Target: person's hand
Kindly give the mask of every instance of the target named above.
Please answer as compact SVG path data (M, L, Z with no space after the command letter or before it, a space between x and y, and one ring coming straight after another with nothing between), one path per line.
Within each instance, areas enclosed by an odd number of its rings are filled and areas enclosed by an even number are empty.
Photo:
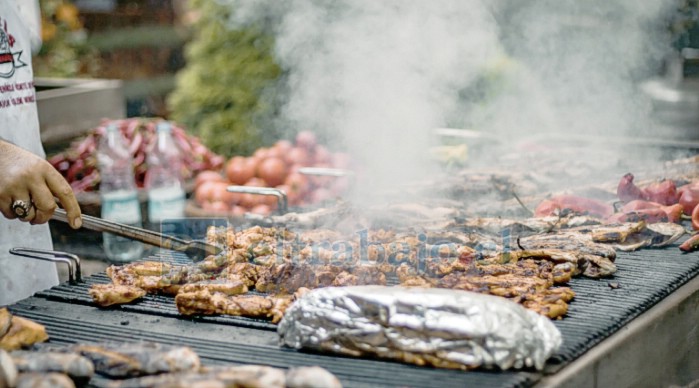
M57 207L55 196L59 201L66 212L72 228L77 229L81 227L82 223L80 207L74 195L71 187L63 177L50 163L30 152L10 143L0 140L0 212L8 219L19 218L12 208L12 204L19 199L29 205L29 210L26 216L19 219L32 224L39 224L48 222Z

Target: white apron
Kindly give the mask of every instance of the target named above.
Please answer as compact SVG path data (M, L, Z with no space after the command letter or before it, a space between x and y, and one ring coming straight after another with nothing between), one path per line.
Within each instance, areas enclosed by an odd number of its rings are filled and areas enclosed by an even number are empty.
M31 61L32 49L37 49L40 42L38 6L36 0L0 0L0 137L26 149L40 156L45 157L40 138L39 126ZM48 224L34 225L16 220L9 220L0 215L0 306L9 304L32 295L35 291L44 290L59 283L55 264L8 254L10 248L19 246L46 249L53 249Z

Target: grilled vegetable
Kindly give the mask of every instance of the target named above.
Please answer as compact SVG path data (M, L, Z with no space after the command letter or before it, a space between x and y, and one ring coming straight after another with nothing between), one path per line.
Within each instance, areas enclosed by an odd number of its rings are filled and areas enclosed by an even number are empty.
M570 211L581 214L589 214L593 216L597 216L603 218L610 216L613 212L613 206L604 202L589 198L571 195L557 195L541 202L535 211L535 217L542 217L555 215L564 211Z
M699 249L699 234L695 234L688 239L679 246L679 249L685 252L691 252L696 250Z

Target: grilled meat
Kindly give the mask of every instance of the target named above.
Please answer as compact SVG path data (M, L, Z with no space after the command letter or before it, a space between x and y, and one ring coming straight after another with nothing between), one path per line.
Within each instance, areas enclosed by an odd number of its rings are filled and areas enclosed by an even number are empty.
M255 285L255 289L260 292L264 292L272 294L292 294L301 287L310 288L316 288L318 284L318 280L316 276L316 267L309 264L286 263L268 268L264 268L260 271L258 280Z
M178 293L182 293L197 292L205 289L212 293L222 293L226 295L238 295L248 293L248 286L242 280L234 280L225 282L217 281L191 283L185 284L180 288Z
M12 316L7 308L0 308L0 338L2 338L8 331L10 329Z
M146 291L138 287L126 285L118 285L113 283L111 284L93 284L88 291L94 302L98 305L104 307L119 304L125 304L141 298L146 295Z
M0 339L0 348L9 351L17 350L37 343L46 341L48 338L45 328L41 325L30 320L12 315L10 326L6 333Z
M297 298L309 290L305 288L299 288L294 295L263 296L257 295L244 295L230 296L220 293L212 293L206 289L194 292L180 293L176 296L175 301L179 312L184 315L204 315L223 314L235 316L242 316L254 318L271 318L273 323L280 321L286 309Z
M341 388L342 386L338 378L328 371L318 366L312 366L310 367L301 367L291 368L287 371L285 385L288 388Z
M172 373L117 381L108 385L109 388L140 388L144 387L159 388L218 387L224 388L229 387L307 388L342 388L339 380L331 373L321 367L306 367L292 368L286 372L281 369L258 365L244 365L242 366L220 367L205 367L196 372L190 372Z
M237 262L228 266L222 273L222 277L226 279L233 280L240 280L248 287L253 287L256 283L258 279L260 267L258 265L246 262L244 263L237 263Z
M569 287L560 287L558 288L551 288L542 293L532 293L523 295L523 299L520 303L526 308L553 319L559 319L567 313L568 309L568 302L573 299L574 293Z
M66 375L59 373L22 373L18 375L16 388L75 388L74 382Z
M103 344L81 344L68 347L65 351L77 353L91 360L97 373L114 378L123 378L150 375L161 373L197 370L200 366L200 361L198 355L188 347L165 346L153 343L107 343Z
M6 351L0 349L0 387L15 387L17 379L18 372L16 367L12 359Z
M87 383L94 374L94 366L90 360L78 354L40 351L14 351L10 355L17 368L20 373L34 372L43 373L56 372L68 375L76 384L82 384Z

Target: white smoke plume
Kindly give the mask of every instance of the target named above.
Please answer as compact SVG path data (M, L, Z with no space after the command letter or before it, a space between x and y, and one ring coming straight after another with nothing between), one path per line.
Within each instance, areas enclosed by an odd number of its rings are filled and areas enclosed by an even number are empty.
M636 91L638 81L654 73L669 48L669 36L664 29L674 3L662 0L520 1L450 0L286 0L227 0L236 11L233 22L237 25L272 19L276 41L275 54L280 64L288 71L288 98L282 117L289 127L328 133L362 163L369 178L366 188L374 192L429 174L431 164L427 150L434 140L430 129L447 126L466 127L498 134L505 140L538 132L561 132L575 134L631 134L646 127L649 108L646 99Z

